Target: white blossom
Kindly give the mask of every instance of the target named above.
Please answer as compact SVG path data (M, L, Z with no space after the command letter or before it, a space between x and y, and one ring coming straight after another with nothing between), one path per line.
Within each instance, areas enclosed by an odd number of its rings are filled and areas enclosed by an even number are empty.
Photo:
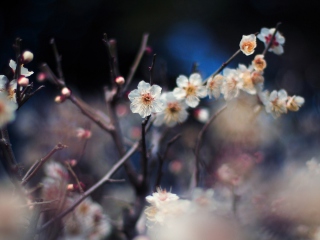
M157 188L157 192L155 192L151 195L153 196L148 196L146 197L146 201L152 205L156 206L160 206L161 204L166 203L171 201L175 201L179 199L179 198L177 195L170 192L165 191L167 190L162 190L161 188Z
M242 83L240 80L237 70L228 68L225 68L223 72L223 76L225 77L225 80L222 85L221 89L221 93L224 94L224 98L227 100L231 100L232 98L236 98L239 94L239 89L241 88L242 84Z
M221 88L224 78L222 75L219 74L212 78L211 76L207 82L207 90L209 98L212 98L213 95L217 100L220 96Z
M258 54L258 56L257 54L252 62L252 64L255 70L258 71L262 71L266 68L267 64L264 58L264 55L260 54Z
M291 96L293 97L289 97L287 103L287 109L291 111L298 111L302 105L303 105L305 101L303 97L297 96Z
M130 108L133 113L138 113L140 114L142 118L149 116L152 113L157 113L163 111L164 107L164 105L160 99L161 89L162 89L159 85L154 85L150 86L150 84L145 82L146 81L140 81L138 85L138 89L132 90L128 96L129 100L131 101Z
M8 123L14 120L15 116L15 112L17 108L18 107L16 103L8 100L8 96L7 96L6 92L1 92L0 90L0 128L4 126Z
M252 71L252 67L251 65L248 69L245 65L242 64L239 64L239 66L237 70L240 81L239 82L239 88L244 91L250 94L256 94L257 91L253 82L251 73Z
M278 117L282 114L287 113L287 111L286 102L288 97L286 91L282 89L282 90L279 91L273 90L270 95L263 98L262 100L265 106L266 111L267 113L271 113L275 119L276 118Z
M20 75L27 77L31 76L34 72L32 71L28 71L28 69L23 67L23 65L22 63L20 70ZM10 59L9 65L12 69L14 73L15 72L17 65L15 61L11 60Z
M181 100L185 99L187 105L193 108L194 108L199 105L200 99L198 98L202 98L206 97L207 93L206 87L202 85L202 79L199 73L194 73L190 75L189 80L186 76L182 75L181 75L177 78L176 82L178 86L173 91L174 96L179 100Z
M251 35L243 35L239 45L242 52L246 55L250 55L254 53L254 49L255 49L257 45L256 42L256 36L253 34L249 34Z
M168 92L170 93L163 93L160 98L164 104L164 111L161 112L157 114L156 120L154 121L154 125L157 126L161 126L159 125L165 124L170 127L174 127L177 123L181 123L183 122L187 119L188 115L188 113L186 110L187 106L188 107L184 101L179 100L174 96L172 92Z
M285 43L285 39L278 31L275 36L271 46L269 49L269 51L271 51L278 55L280 55L284 52L283 47L282 45ZM275 30L275 28L267 29L269 28L262 28L259 34L258 34L257 38L263 42L265 42L264 43L266 47L269 43L272 37Z
M15 80L13 80L8 83L9 80L8 80L6 76L2 75L0 75L0 92L6 92L8 99L14 102L16 102L16 97L17 81Z

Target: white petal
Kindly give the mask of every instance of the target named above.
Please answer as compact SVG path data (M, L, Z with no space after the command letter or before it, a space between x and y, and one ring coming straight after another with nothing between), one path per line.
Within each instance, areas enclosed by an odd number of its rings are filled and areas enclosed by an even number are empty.
M267 28L262 28L260 32L262 35L266 36L270 34L270 30L272 30Z
M184 122L187 118L188 116L188 112L184 109L182 110L181 111L179 115L179 121L180 123Z
M6 87L6 85L8 81L7 77L4 75L0 75L0 90L3 89L7 88Z
M128 96L129 100L132 101L136 98L139 97L140 97L140 91L136 89L132 91L131 91Z
M26 77L30 76L35 72L31 71L28 71L28 69L23 67L24 66L21 66L20 73L22 75Z
M187 105L193 108L194 108L199 105L200 99L198 97L194 96L188 96L186 99L186 101Z
M278 92L279 99L284 100L284 101L287 100L288 94L287 96L287 92L283 89Z
M183 87L187 87L189 82L188 78L186 76L182 75L181 75L177 78L176 82L178 87L183 88Z
M264 35L260 34L258 34L257 37L259 40L265 43L266 43L266 40Z
M200 86L202 83L202 79L200 74L198 73L195 73L191 74L189 79L190 83L196 86Z
M180 88L175 88L173 91L173 95L178 99L184 99L186 97L186 93L185 90L184 90Z
M140 81L137 88L140 90L148 90L150 88L150 84L144 81Z
M277 34L276 39L276 41L280 44L284 44L285 43L285 39L281 34L277 33L276 36Z
M9 66L13 69L11 70L15 71L17 65L15 61L11 60L10 59Z
M151 111L153 112L151 113L155 113L162 112L164 109L164 105L162 101L160 100L155 100L153 103Z
M303 97L297 96L294 98L294 100L298 105L300 107L304 104L305 100Z
M271 48L270 47L271 51L272 51L276 54L279 55L283 54L284 50L282 46L283 45L278 45L278 46Z
M270 102L271 101L274 101L278 96L278 94L276 90L275 90L273 91L272 91L269 97Z
M156 85L152 85L150 91L150 92L152 96L152 97L157 98L159 98L161 93L162 88L160 86Z
M198 87L196 93L197 96L201 98L203 98L207 96L207 90L205 86L200 86L202 87Z

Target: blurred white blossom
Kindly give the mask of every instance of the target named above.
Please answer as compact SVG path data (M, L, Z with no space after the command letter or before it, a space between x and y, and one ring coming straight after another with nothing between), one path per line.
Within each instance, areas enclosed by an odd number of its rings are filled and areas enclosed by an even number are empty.
M219 74L213 77L210 77L207 83L207 90L209 98L212 98L213 95L217 100L220 96L221 88L224 78L222 75Z
M34 72L33 71L29 71L28 69L23 67L23 65L22 63L20 70L20 75L27 77L31 76ZM15 72L17 65L15 61L14 60L10 60L9 65L13 71L14 72Z
M172 92L168 92L170 93L163 93L160 98L164 104L164 109L161 113L157 113L156 121L155 119L154 124L156 126L161 126L159 125L165 124L170 127L174 127L177 123L181 123L186 120L188 116L188 112L186 110L187 106L185 102L177 99Z
M7 94L4 92L0 92L0 127L2 127L6 125L8 123L14 120L15 116L15 112L17 108L18 107L16 103L9 100Z

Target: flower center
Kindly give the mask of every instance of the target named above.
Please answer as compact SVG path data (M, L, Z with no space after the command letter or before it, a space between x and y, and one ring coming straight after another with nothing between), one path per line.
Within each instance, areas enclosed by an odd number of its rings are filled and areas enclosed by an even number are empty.
M242 44L242 48L247 50L248 52L252 52L254 49L254 44L253 43L248 41L249 42L245 42Z
M279 44L276 40L276 38L274 38L272 42L272 43L271 47L275 47L279 46ZM272 37L272 34L267 35L269 36L265 36L266 43L268 44L270 41Z
M151 105L151 103L152 103L154 99L151 95L150 93L145 93L143 94L142 95L142 100L143 104L147 105Z
M171 103L168 103L167 107L169 112L172 114L174 114L180 112L181 108L179 103L175 102Z
M189 83L190 84L186 87L184 87L185 92L186 90L186 95L188 96L192 95L196 95L196 86L193 85Z

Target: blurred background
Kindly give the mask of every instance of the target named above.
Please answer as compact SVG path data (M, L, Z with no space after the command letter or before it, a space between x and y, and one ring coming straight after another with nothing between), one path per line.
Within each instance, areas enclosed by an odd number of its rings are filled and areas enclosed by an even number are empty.
M11 45L16 37L22 38L22 50L28 49L34 53L35 59L25 67L36 72L29 78L35 82L39 64L46 62L55 70L54 56L49 42L51 38L55 38L57 46L62 57L62 65L67 83L81 97L104 110L102 87L110 84L108 68L108 58L102 40L103 33L107 33L109 39L116 39L120 73L126 77L140 44L143 33L149 33L149 48L142 60L134 79L131 89L135 88L138 81L149 78L148 66L150 66L153 53L157 54L155 73L155 82L161 85L165 80L171 90L174 86L177 76L181 74L189 75L194 62L198 62L198 69L205 79L237 50L242 36L257 32L263 27L271 28L281 21L280 31L286 38L284 55L278 56L268 52L266 58L268 65L265 74L265 88L271 90L285 88L289 95L301 95L307 100L304 106L298 113L291 113L275 121L277 138L263 146L276 168L283 161L293 156L304 161L316 156L320 141L320 130L319 126L320 116L320 53L319 42L320 2L316 0L311 1L273 0L231 0L191 1L145 0L136 1L76 0L13 0L0 2L0 73L7 75L11 72L7 63L15 56ZM19 161L37 159L62 139L63 127L59 127L60 135L54 139L49 132L41 136L42 144L47 143L41 152L32 151L25 144L35 144L32 140L35 134L48 129L48 120L52 125L66 116L50 105L58 92L52 85L45 83L46 88L36 95L19 111L16 124L11 126L13 146L17 153ZM249 64L253 59L241 54L232 62L231 67L236 67L238 63ZM263 52L263 43L258 42L257 53ZM202 123L190 119L191 123L200 128ZM67 120L66 127L79 125ZM205 107L210 108L209 101L204 102ZM141 121L135 115L131 121ZM267 122L275 122L270 115ZM83 119L82 126L89 124Z

